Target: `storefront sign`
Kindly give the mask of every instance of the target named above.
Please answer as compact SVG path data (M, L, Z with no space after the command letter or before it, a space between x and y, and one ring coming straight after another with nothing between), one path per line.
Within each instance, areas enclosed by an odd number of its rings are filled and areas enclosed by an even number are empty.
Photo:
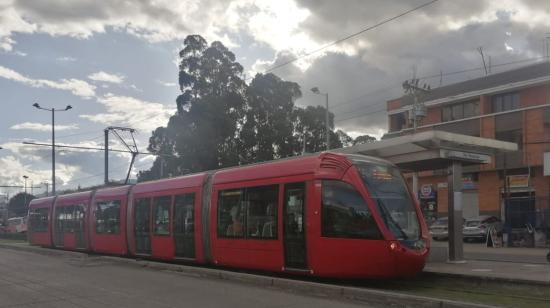
M525 188L529 186L529 175L525 174L526 175L513 175L507 176L508 186L510 188Z
M435 192L433 189L431 184L424 184L426 185L422 185L420 191L420 198L423 199L428 199L435 198Z
M473 177L463 177L463 189L469 190L476 189L477 189L476 184L472 178Z
M449 150L444 150L442 149L440 153L441 157L451 159L473 162L486 164L491 162L491 157L488 155L468 152Z

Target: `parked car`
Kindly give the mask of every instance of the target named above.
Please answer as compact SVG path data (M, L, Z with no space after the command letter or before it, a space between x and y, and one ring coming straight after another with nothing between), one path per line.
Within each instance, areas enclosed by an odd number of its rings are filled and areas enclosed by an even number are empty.
M492 226L499 232L503 231L502 230L502 223L497 217L493 216L485 215L484 215L466 220L466 222L463 228L463 238L465 241L474 240L482 240L486 239L487 233Z
M448 217L441 217L437 219L433 222L433 224L429 227L429 231L431 236L434 240L444 240L448 238Z
M444 240L448 239L448 217L441 217L437 219L430 225L429 230L432 239L437 240ZM463 221L463 226L466 220L464 218Z

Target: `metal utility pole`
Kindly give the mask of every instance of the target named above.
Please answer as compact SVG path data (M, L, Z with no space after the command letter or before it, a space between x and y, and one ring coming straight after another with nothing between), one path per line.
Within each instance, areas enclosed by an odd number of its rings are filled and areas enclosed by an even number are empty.
M324 95L326 99L326 103L325 108L326 108L325 113L325 120L326 138L326 150L328 151L330 148L330 139L329 120L329 108L328 97L328 93L321 93L318 87L314 87L310 90L315 94L320 95Z
M67 111L73 108L72 107L71 105L67 105L64 109L46 108L42 107L37 103L32 104L35 108L51 112L52 122L52 195L55 195L56 191L55 167L55 112L58 111Z
M463 225L462 200L462 163L458 161L453 161L449 167L448 172L449 193L448 194L448 216L449 214L448 223L448 228L449 234L448 238L449 244L449 262L462 263L464 262L463 255L463 240L462 229Z
M27 203L27 182L28 176L25 175L23 176L24 180L24 205L28 204Z
M109 154L108 156L109 148L109 129L105 129L104 132L105 143L104 148L104 174L105 172L104 179L104 184L107 185L109 184Z
M419 96L420 94L424 95L428 93L431 89L429 85L425 84L421 87L419 87L419 79L414 78L410 81L404 81L403 86L405 92L413 97L413 103L412 110L410 110L409 119L413 120L413 131L415 134L418 126L419 119L425 117L427 112L425 107L423 103L420 103ZM418 200L418 173L414 171L413 176L413 185L414 197Z

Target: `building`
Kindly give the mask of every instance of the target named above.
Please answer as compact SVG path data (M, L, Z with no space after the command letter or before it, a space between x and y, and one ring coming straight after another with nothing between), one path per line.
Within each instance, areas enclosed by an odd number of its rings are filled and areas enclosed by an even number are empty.
M490 165L465 167L463 194L463 213L466 218L487 214L497 216L504 221L510 244L531 246L535 244L544 245L544 233L550 241L550 176L543 173L544 153L550 152L550 61L515 69L437 88L416 97L425 108L425 115L417 125L417 131L438 130L517 143L520 151L496 156ZM419 197L427 216L447 216L447 170L434 170L419 174ZM410 116L414 101L413 96L407 95L387 102L389 130L384 139L411 133L415 130Z

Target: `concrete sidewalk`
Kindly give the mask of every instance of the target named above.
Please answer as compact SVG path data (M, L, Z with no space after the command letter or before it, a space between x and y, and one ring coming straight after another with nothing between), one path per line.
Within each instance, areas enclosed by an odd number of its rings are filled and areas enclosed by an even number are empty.
M539 284L550 286L550 264L547 260L546 255L549 249L529 248L493 248L487 247L483 244L464 244L464 255L465 263L447 263L447 242L432 242L432 249L429 262L423 271L431 274L452 276L466 278L468 277L480 279L499 280L509 282Z

